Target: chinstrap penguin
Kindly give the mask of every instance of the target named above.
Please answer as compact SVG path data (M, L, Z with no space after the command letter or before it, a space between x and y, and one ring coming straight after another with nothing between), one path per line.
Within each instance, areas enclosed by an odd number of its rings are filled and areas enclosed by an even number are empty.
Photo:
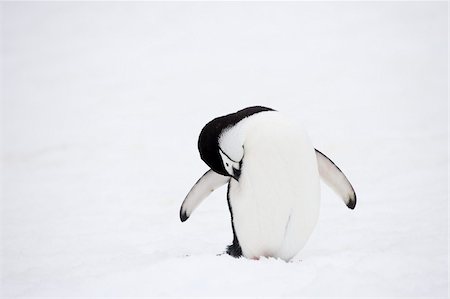
M316 224L319 214L320 192L319 177L336 192L350 209L354 209L356 202L356 195L352 186L344 174L329 158L314 148L306 133L291 120L271 108L254 106L212 120L202 129L198 141L198 147L201 158L210 168L194 185L183 202L180 211L180 218L182 222L186 221L198 205L212 192L219 187L228 183L227 198L231 219L233 238L232 244L228 246L226 251L230 256L257 259L262 256L280 258L289 262L305 245Z

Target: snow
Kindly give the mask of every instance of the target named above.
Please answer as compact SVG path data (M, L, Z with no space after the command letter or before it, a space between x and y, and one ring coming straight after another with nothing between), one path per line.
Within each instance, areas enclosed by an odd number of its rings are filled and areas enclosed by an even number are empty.
M3 297L188 296L358 296L395 296L446 297L448 288L448 105L447 2L391 2L179 3L146 2L136 3L2 2L2 38L2 113L1 276L0 293ZM289 115L306 127L316 147L332 159L347 175L358 195L357 207L352 212L324 185L319 223L306 247L289 263L274 259L249 260L220 255L233 237L223 188L214 192L184 224L179 221L179 207L192 185L208 169L199 157L196 146L199 130L211 119L251 105L266 105Z

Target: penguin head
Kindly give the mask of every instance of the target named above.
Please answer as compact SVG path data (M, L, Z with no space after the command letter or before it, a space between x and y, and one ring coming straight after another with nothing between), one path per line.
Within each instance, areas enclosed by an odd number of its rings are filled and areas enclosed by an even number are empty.
M198 143L198 147L201 159L214 171L222 175L231 177L238 181L241 173L242 162L245 154L244 142L243 121L250 116L257 113L267 111L274 111L273 109L260 106L254 106L243 109L237 112L216 118L205 125L199 136Z
M243 156L237 161L232 160L219 146L219 152L221 157L222 163L226 171L226 175L232 177L237 181L239 181L239 178L241 173L241 169Z

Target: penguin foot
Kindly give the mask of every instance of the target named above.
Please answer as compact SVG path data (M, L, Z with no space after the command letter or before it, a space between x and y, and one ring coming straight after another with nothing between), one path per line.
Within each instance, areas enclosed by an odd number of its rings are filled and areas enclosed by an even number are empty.
M233 257L238 258L242 256L242 250L238 242L234 242L233 240L233 242L231 245L227 246L226 251L227 254Z

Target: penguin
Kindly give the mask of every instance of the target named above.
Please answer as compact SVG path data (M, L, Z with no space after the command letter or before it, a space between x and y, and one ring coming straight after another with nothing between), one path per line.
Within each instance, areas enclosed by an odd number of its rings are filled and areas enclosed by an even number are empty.
M356 204L356 194L351 184L342 171L325 155L314 148L307 134L293 121L274 109L260 106L253 106L214 119L205 125L198 138L198 148L201 158L210 168L194 185L185 198L180 209L180 218L182 222L186 221L203 200L212 192L227 183L227 199L233 235L232 244L226 247L226 253L234 257L244 257L257 260L261 257L273 257L289 261L304 247L317 223L320 201L320 178L337 193L349 209L354 209Z

